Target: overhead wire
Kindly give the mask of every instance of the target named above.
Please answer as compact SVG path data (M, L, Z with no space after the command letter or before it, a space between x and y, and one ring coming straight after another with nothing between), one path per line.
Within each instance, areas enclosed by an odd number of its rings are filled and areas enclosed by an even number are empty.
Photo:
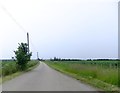
M8 10L1 4L1 7L8 16L18 25L20 29L26 33L28 32L23 28L23 26L18 23L18 22Z
M8 10L3 6L1 2L0 1L1 5L0 3L2 9L3 9L6 14L17 24L19 28L27 34L28 33L21 24L18 23L18 22ZM37 53L37 50L32 41L31 37L29 38L31 42L30 43Z

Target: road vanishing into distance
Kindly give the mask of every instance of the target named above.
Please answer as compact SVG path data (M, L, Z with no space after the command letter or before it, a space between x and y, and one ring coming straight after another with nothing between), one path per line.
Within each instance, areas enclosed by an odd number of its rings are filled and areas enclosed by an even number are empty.
M2 91L97 91L97 89L85 84L84 84L77 80L61 73L49 67L49 66L42 62L40 62L40 65L31 71L30 71L15 78L2 84Z

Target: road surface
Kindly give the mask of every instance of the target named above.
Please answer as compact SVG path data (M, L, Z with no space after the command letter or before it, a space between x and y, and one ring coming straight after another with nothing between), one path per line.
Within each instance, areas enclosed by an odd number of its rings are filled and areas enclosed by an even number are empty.
M33 70L21 75L22 76L19 76L9 81L5 82L2 86L2 90L5 91L97 91L96 89L92 87L82 83L79 81L75 79L61 73L55 70L54 70L45 64L46 63L41 62L39 66Z

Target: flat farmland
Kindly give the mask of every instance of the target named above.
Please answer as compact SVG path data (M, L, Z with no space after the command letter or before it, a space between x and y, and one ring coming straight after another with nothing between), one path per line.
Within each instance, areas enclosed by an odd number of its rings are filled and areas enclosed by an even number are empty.
M118 85L119 87L118 79L119 81L118 76L118 71L119 67L118 65L118 61L47 61L46 63L53 68L61 72L72 76L79 80L84 81L84 82L92 84L94 86L101 88L101 89L109 91L110 90L117 90Z

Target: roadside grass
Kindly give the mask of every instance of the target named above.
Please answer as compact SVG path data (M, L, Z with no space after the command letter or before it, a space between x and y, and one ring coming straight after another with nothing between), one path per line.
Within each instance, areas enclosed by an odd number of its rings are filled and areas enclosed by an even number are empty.
M2 81L2 77L1 79L2 75L2 61L0 61L0 84Z
M2 61L0 61L0 77L2 74Z
M107 68L99 66L100 65L95 66L88 64L81 64L78 62L52 62L48 61L50 62L44 62L46 63L51 67L61 72L71 76L77 79L78 80L85 82L92 85L105 91L117 91L120 89L116 86L118 86L118 69L116 68Z
M16 62L12 61L8 62L2 62L2 75L3 77L16 72L18 71L17 67Z
M28 61L27 69L24 71L19 71L16 67L16 66L15 62L3 63L2 73L2 77L0 77L0 83L4 83L4 82L12 79L22 74L31 70L35 68L39 65L39 62L37 61L30 61L29 63Z

